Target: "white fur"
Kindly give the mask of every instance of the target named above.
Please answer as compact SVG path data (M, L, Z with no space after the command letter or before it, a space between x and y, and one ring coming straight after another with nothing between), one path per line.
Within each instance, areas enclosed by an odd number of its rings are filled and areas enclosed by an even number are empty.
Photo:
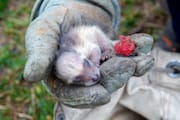
M72 83L72 82L74 78L75 77L81 73L83 69L83 61L81 62L80 60L82 59L77 59L76 57L72 57L72 54L70 53L63 53L62 56L57 59L56 67L56 71L58 71L57 73L57 77L61 79L62 78L68 82L66 83ZM64 66L69 66L67 67L62 67ZM78 62L76 61L79 60Z

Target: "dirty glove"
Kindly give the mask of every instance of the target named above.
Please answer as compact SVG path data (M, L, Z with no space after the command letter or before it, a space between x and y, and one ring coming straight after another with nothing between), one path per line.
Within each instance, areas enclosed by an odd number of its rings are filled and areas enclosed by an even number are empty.
M151 58L151 56L147 57L147 55L134 57L135 58L120 58L116 57L111 59L105 63L101 66L102 76L101 84L99 84L89 87L83 87L67 85L58 80L52 75L53 71L52 70L55 53L58 48L58 42L62 32L68 27L68 23L79 20L78 13L87 15L91 18L95 19L110 26L113 26L115 30L118 25L119 20L118 18L119 14L118 9L114 9L117 5L117 1L115 0L103 2L104 1L91 0L82 2L77 1L53 0L38 0L33 10L34 11L31 18L32 21L27 30L26 37L26 48L28 55L28 59L25 68L24 72L24 76L27 81L38 81L42 80L47 89L51 94L57 98L57 100L66 105L76 107L92 107L104 104L110 101L110 93L111 93L123 85L131 76L136 74L141 70L143 74L149 69L151 64L146 64L148 60L143 58ZM111 61L115 61L112 63L119 65L114 71L108 67ZM103 6L108 9L102 9L98 6ZM107 70L115 73L112 74L108 74ZM149 59L150 63L152 62L152 59ZM113 85L117 82L116 86ZM112 80L112 83L108 82Z
M81 21L81 17L79 14L87 15L89 18L94 19L101 22L103 24L107 24L107 26L113 26L114 29L118 30L119 26L119 13L120 15L119 6L117 0L113 0L111 1L107 0L103 1L91 0L83 0L83 2L80 0L67 1L65 0L37 0L37 1L33 9L31 17L31 23L29 26L27 30L26 37L26 48L28 55L28 59L25 67L24 76L27 81L36 81L43 80L47 79L51 70L54 57L58 47L58 44L61 34L69 28L70 24L78 24L77 22ZM107 9L105 10L97 6L102 6L102 7Z
M57 102L54 108L54 120L74 120L85 119L90 120L95 118L98 120L104 120L112 116L112 111L116 110L116 105L118 109L121 109L118 105L119 100L123 93L124 88L123 85L127 83L129 79L133 76L138 77L143 75L152 67L154 63L154 59L150 54L153 42L153 40L151 36L146 34L135 34L131 36L136 45L136 49L135 52L138 56L126 57L121 57L115 56L112 58L108 60L100 66L101 76L100 85L104 87L108 92L100 101L104 100L108 100L111 96L111 101L107 104L99 107L95 107L91 109L74 109L71 107L87 107L88 104L83 104L92 101L90 102L94 101L92 99L96 98L96 96L88 96L91 91L95 88L97 91L97 85L91 87L91 90L80 87L76 88L70 87L67 90L66 88L62 86L58 88L54 89L54 93L60 94L59 99L65 98L63 102ZM122 87L123 87L123 89L117 90ZM93 104L90 104L90 106L92 107ZM59 90L59 92L55 91ZM78 102L78 98L80 98L79 100ZM67 105L62 105L65 104ZM104 110L103 112L101 111Z
M28 81L38 81L43 80L48 91L57 98L58 101L62 101L63 103L72 105L76 106L83 105L93 106L100 105L106 103L111 99L108 93L102 86L98 85L90 87L84 88L80 88L72 86L68 86L55 79L49 76L53 74L52 68L56 50L57 52L60 37L62 32L66 31L70 24L77 22L81 20L79 14L88 15L89 18L92 18L98 21L109 26L113 26L114 29L117 29L119 25L119 7L117 0L108 1L110 0L102 1L90 0L88 1L84 0L83 2L79 0L68 1L64 0L37 0L37 1L33 9L33 13L31 16L31 22L27 30L26 35L26 47L28 58L27 62L25 66L24 74L24 78ZM99 7L103 5L106 10ZM77 95L75 100L75 95ZM73 98L69 97L72 96Z

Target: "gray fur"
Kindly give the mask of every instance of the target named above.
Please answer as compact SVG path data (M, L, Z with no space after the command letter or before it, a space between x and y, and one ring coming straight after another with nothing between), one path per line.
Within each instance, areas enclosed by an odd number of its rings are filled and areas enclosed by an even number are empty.
M86 16L80 13L76 14L73 15L67 12L65 17L64 18L63 23L61 25L61 30L62 34L69 32L71 29L82 25L92 26L94 25L99 27L109 38L113 40L117 38L116 32L114 30L112 26L104 24L100 21L95 20L92 18L90 18L87 14Z

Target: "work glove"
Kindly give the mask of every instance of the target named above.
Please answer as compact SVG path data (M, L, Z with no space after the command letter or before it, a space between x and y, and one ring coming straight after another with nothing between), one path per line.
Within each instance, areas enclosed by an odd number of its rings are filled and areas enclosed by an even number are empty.
M66 29L71 22L80 20L79 13L87 15L91 18L101 21L101 23L111 26L115 29L118 25L119 16L119 12L118 5L116 0L108 1L110 0L105 1L91 0L83 1L48 0L38 0L33 10L33 13L31 17L31 22L27 30L26 35L26 48L28 56L28 59L25 66L24 75L25 80L32 82L42 81L46 88L48 92L54 96L57 101L68 106L79 108L96 107L94 106L102 105L109 102L111 98L110 95L112 93L116 90L120 88L133 76L140 76L147 72L151 67L153 63L153 57L148 54L152 48L153 40L151 36L144 34L139 34L131 36L138 47L137 51L136 49L137 56L131 57L119 57L115 56L102 64L100 67L101 75L101 79L99 83L95 85L89 87L70 85L65 84L59 80L54 76L53 65L55 57L55 54L58 49L59 40L61 35ZM101 6L106 9L98 8Z
M104 118L108 118L112 111L112 109L115 109L114 105L118 105L117 104L119 100L119 96L121 96L122 92L124 89L120 89L125 85L132 76L134 76L133 78L142 76L152 67L154 63L154 58L150 55L153 42L153 38L149 35L140 33L141 34L137 34L131 35L132 40L133 40L136 45L136 49L134 53L137 55L135 56L125 57L115 56L103 63L100 67L101 75L101 79L99 83L99 85L97 85L90 87L74 87L70 86L66 88L61 85L62 86L53 91L61 96L58 98L63 98L67 99L62 101L68 101L66 102L68 103L64 103L61 101L56 103L54 109L54 120L75 120L84 119L88 116L87 120L92 119L98 114L97 120ZM104 87L106 91L103 97L102 92L101 90L101 96L100 95L99 96L97 91L93 91L98 89L98 87ZM102 103L106 101L108 101L106 105L99 107L95 107L99 105L100 105L98 101L94 102L94 99L97 97L100 103ZM105 109L104 117L102 117L102 112L98 111ZM71 107L80 108L82 108L80 109L74 109ZM91 108L89 109L82 109L83 108ZM56 90L60 90L57 93ZM122 90L120 92L118 89ZM110 98L112 100L109 102ZM99 104L93 104L95 103Z

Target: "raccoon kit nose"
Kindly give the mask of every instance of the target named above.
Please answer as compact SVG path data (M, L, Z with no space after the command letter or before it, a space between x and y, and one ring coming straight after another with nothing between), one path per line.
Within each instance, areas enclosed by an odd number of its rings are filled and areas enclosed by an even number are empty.
M99 80L100 79L100 75L96 74L92 76L92 80L95 82Z

